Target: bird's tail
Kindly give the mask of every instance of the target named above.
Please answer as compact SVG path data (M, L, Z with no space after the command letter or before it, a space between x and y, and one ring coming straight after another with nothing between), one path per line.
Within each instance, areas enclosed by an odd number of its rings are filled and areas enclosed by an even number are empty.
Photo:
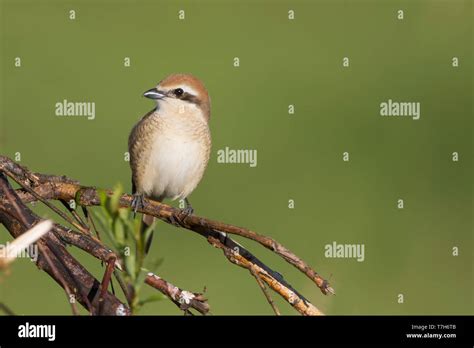
M149 250L150 249L153 237L153 231L148 231L150 227L154 224L155 219L156 218L150 215L143 214L142 218L141 227L141 231L142 235L150 234L149 235L145 241L145 253L148 254Z

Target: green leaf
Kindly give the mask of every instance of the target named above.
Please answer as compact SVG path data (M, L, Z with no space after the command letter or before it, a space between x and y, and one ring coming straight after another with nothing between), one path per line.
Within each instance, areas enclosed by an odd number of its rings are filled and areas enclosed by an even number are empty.
M128 208L120 208L119 211L119 216L121 220L126 221L130 221L130 215L129 217L130 209Z
M94 209L91 210L93 215L99 223L99 230L104 231L107 235L108 239L112 242L114 249L117 250L119 249L119 246L116 241L110 227L106 217L104 215L103 211L98 211Z
M155 302L163 300L167 298L162 294L158 293L154 293L156 294L151 295L144 299L139 301L139 306L142 306L147 303Z
M122 185L117 184L114 189L111 195L107 195L107 192L103 190L98 191L101 203L101 208L92 210L92 212L114 246L116 251L123 261L124 267L124 271L121 276L124 281L131 289L133 297L131 306L133 313L142 306L147 303L159 301L165 297L161 294L155 294L143 300L139 296L139 291L143 285L147 274L146 270L143 266L145 259L145 253L144 248L156 225L156 221L141 233L141 221L142 217L131 213L131 209L120 207L120 199L123 192ZM163 261L163 259L154 259L150 262L153 273Z
M134 280L136 277L136 265L135 254L131 251L132 249L130 248L130 254L129 256L125 256L124 254L124 259L125 269L130 278Z
M147 268L143 267L142 269L147 273L152 272L152 273L156 273L157 269L161 266L164 261L164 258L152 258L147 262L148 266Z
M118 212L119 208L119 204L120 198L123 192L123 189L121 184L119 183L114 187L114 191L109 199L109 207L111 214L116 215Z
M141 268L139 273L134 283L134 288L136 289L137 293L138 291L144 283L145 279L147 275L147 272L143 271L143 268Z
M143 242L142 245L146 245L153 232L156 225L156 218L153 223L149 226L146 229L143 234L142 238Z
M106 191L102 189L100 189L96 190L98 191L98 195L101 203L101 206L105 206L107 199L107 193Z
M112 226L115 239L119 245L124 245L125 243L125 234L124 227L121 220L119 219L115 219L113 220L113 224Z
M133 218L132 214L129 214L127 220L124 220L124 225L126 226L126 230L128 237L137 242L136 235L135 236L136 220L136 216L135 219Z

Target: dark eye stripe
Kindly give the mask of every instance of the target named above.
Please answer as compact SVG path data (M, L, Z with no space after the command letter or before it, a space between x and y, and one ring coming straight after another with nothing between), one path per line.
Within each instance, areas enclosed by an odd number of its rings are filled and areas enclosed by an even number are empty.
M184 93L180 98L181 100L185 100L192 103L199 105L200 104L199 99L195 96L186 92L184 92Z

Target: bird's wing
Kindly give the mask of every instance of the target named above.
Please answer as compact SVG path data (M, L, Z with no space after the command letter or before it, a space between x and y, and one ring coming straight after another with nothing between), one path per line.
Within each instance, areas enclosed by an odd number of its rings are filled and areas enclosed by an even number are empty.
M146 144L148 143L146 137L150 135L150 128L154 126L151 117L156 109L153 109L142 117L142 118L133 128L128 139L128 146L130 157L130 165L132 172L132 194L140 190L140 183L138 177L138 172L141 172L146 164L146 158L148 151Z

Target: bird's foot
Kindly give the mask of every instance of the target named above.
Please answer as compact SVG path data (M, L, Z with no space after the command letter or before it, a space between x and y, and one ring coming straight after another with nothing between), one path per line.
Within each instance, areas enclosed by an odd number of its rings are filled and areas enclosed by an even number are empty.
M187 217L193 214L194 212L194 210L191 205L190 205L185 208L181 210L181 214L185 216L183 217Z
M185 227L185 221L187 217L191 216L194 212L194 210L191 205L187 199L185 199L186 205L187 206L178 213L170 215L170 221L174 226L179 227Z
M194 213L194 210L189 201L186 197L185 199L186 206L183 210L182 208L180 215L182 220L186 219L186 218Z
M142 193L135 193L134 192L133 197L131 204L132 210L133 210L135 214L139 208L140 209L144 207L144 194Z
M179 217L179 214L174 214L174 213L170 215L169 220L172 225L176 227L184 227L183 222Z

